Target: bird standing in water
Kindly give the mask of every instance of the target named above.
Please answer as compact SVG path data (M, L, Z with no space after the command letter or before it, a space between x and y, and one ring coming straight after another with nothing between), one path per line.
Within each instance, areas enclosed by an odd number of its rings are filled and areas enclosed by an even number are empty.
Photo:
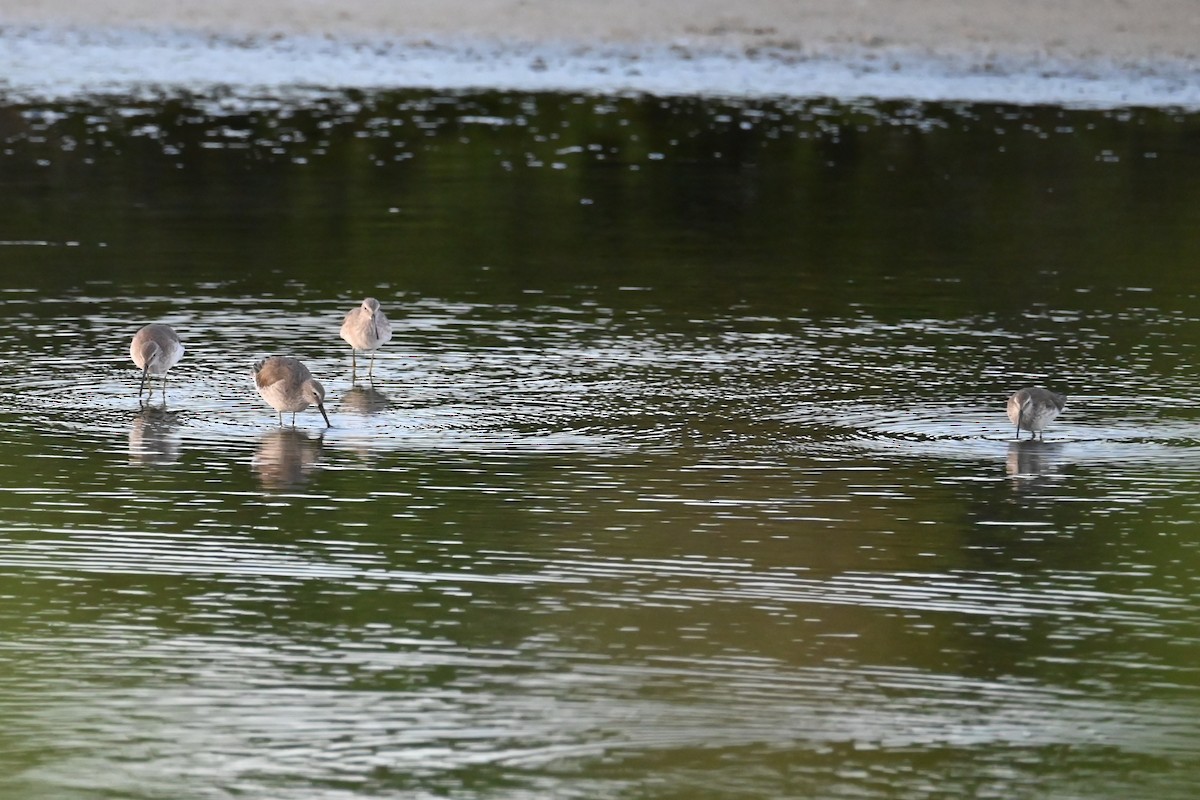
M1028 387L1015 392L1007 401L1007 416L1017 426L1016 435L1019 440L1022 428L1031 432L1031 439L1036 438L1052 420L1056 418L1066 405L1066 397L1039 387Z
M165 393L168 370L178 363L184 354L185 350L176 332L168 324L152 323L140 328L133 337L130 348L130 356L135 365L142 369L142 377L138 395L140 399L151 376L163 376L163 398L165 403Z
M356 351L371 352L371 358L368 373L369 379L373 377L373 363L375 351L390 339L392 334L390 325L377 299L369 297L364 299L361 305L347 313L340 330L340 337L352 346L352 380L356 370Z
M282 427L282 414L286 411L292 413L292 425L295 426L295 413L315 404L329 428L331 424L323 405L325 393L322 385L311 374L307 367L297 359L292 357L271 356L257 363L254 368L256 385L260 394L269 405L279 413L279 422Z

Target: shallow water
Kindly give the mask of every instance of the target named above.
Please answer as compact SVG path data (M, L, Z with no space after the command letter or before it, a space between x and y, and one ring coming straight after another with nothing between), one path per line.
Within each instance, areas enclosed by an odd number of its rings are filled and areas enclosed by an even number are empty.
M1016 107L787 104L552 96L318 95L305 105L227 97L9 107L0 115L1 293L0 364L9 380L0 445L0 666L0 794L32 798L387 797L1190 797L1200 774L1200 538L1196 344L1200 337L1196 116L1157 111L1089 112ZM253 389L250 366L265 354L298 355L325 384L332 429L311 409L283 430ZM381 298L396 331L367 380L353 380L339 320L367 293ZM144 407L127 341L149 319L174 325L188 352ZM1040 442L1016 441L1003 409L1006 393L1033 382L1067 393L1070 404Z

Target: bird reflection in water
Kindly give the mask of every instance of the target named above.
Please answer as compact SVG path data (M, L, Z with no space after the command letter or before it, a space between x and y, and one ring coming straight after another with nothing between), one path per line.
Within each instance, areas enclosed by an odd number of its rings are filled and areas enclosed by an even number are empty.
M1038 477L1051 475L1057 473L1061 467L1062 444L1055 442L1045 442L1039 439L1028 439L1009 442L1006 461L1006 472L1011 477Z
M261 437L250 466L265 490L282 490L302 486L309 481L319 457L322 443L319 438L312 438L294 428L278 428L270 431Z
M365 386L356 385L342 394L339 404L339 410L357 413L365 416L380 413L390 406L391 402L387 396L372 386Z
M178 412L167 411L165 407L144 406L134 417L129 433L129 453L131 463L147 465L161 465L177 463L179 457L181 437L175 430L179 427Z

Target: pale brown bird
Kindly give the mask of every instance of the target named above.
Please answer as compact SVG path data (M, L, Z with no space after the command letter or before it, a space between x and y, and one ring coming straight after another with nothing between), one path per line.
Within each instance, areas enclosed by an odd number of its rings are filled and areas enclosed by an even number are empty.
M142 377L139 389L139 398L141 397L151 376L161 376L163 380L163 395L165 400L166 377L169 369L179 362L185 351L180 339L174 330L166 324L152 323L140 328L133 337L130 348L130 356L135 365L142 369Z
M315 404L330 428L331 424L323 405L325 393L322 384L314 378L308 368L295 357L270 356L257 363L254 368L256 384L259 392L266 402L279 413L279 422L282 427L282 414L286 411L292 413L292 425L295 426L295 414Z
M360 306L347 313L340 330L340 337L352 346L352 375L356 370L356 351L372 353L367 377L372 378L374 354L383 344L390 340L392 333L390 325L376 298L366 297Z
M1007 400L1007 416L1017 426L1016 435L1019 440L1022 428L1031 432L1031 439L1039 436L1048 424L1059 415L1066 405L1066 396L1038 387L1027 387L1016 392Z

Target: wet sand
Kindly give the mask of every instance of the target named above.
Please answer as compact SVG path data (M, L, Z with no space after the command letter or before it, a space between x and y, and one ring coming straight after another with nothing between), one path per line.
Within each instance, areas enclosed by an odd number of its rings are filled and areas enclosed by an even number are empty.
M1030 102L1133 103L1192 106L1200 99L1200 10L1197 0L792 0L606 0L341 0L337 4L313 0L210 0L202 4L165 3L160 0L10 0L0 8L0 64L11 88L65 80L67 70L105 80L192 82L240 83L235 70L263 70L264 81L352 85L378 74L387 85L429 85L494 87L738 93L787 93L790 85L825 94L970 99L993 98ZM215 59L229 66L226 78L206 65L178 75L180 61L198 62L195 42L206 38L227 47L268 51L270 64L255 64L236 54L220 52ZM312 55L296 54L295 64L280 69L280 49L315 51L313 41L342 50L330 63L302 69ZM342 75L352 50L359 60L367 50L387 51L388 60ZM44 80L28 63L31 58L51 64ZM1072 85L1033 87L1045 75ZM745 73L740 80L717 74L734 67ZM478 61L464 74L463 62ZM161 53L182 48L184 56ZM1012 78L1010 90L997 83Z
M649 43L728 48L773 47L825 55L851 48L897 48L949 55L1013 55L1025 57L1144 59L1197 57L1200 38L1200 6L1193 0L915 0L639 0L439 0L341 0L336 4L311 0L208 0L202 4L163 3L159 0L9 0L0 11L0 24L143 28L198 31L228 35L329 35L334 37L445 40L463 37L527 44L541 42L599 45Z

